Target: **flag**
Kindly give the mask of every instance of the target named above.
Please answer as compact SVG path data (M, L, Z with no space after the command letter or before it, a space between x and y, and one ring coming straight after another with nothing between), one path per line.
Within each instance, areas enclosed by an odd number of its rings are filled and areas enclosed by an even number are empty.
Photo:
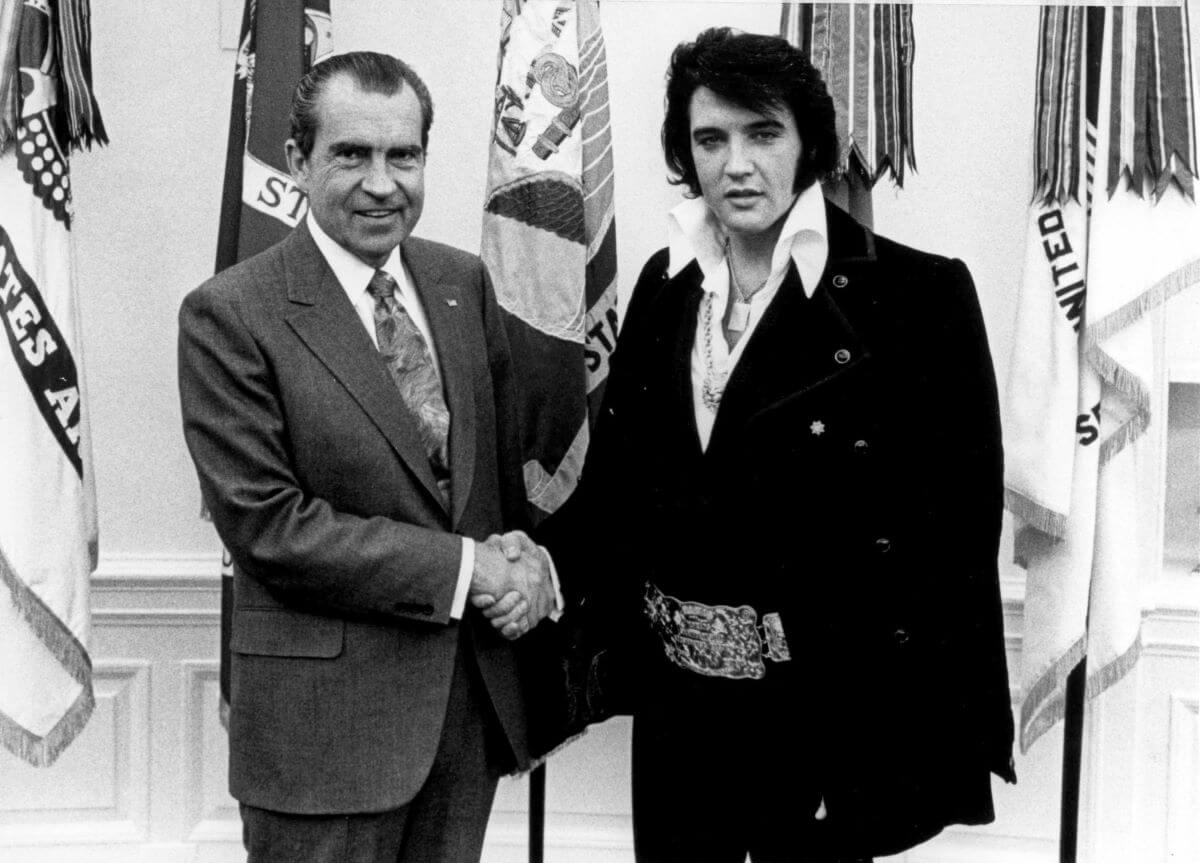
M307 197L293 182L286 163L284 145L290 136L289 116L294 85L318 62L333 52L329 0L246 0L237 54L215 270L219 272L264 250L285 237L307 213ZM227 717L229 697L229 643L232 614L232 561L227 551L223 551L220 654L221 717Z
M557 509L574 490L587 448L590 423L597 413L617 332L614 186L605 49L595 0L504 0L481 253L504 311L515 365L525 370L520 383L525 485L534 522Z
M874 219L870 190L885 173L902 188L906 166L915 170L912 106L912 67L915 49L911 4L871 3L787 3L782 4L780 34L806 53L822 77L834 102L840 150L836 175L825 180L825 196L869 227Z
M1045 7L1040 26L1034 186L1025 263L1005 410L1006 504L1016 517L1015 558L1027 571L1021 690L1020 740L1022 752L1064 715L1066 678L1081 659L1087 658L1086 698L1092 699L1127 674L1140 653L1140 577L1161 567L1158 550L1161 429L1152 432L1155 368L1161 348L1151 313L1176 294L1200 283L1200 216L1191 193L1196 168L1193 100L1185 8L1118 9ZM1154 69L1156 95L1148 96L1145 80L1128 69Z
M98 548L91 441L82 370L80 326L74 283L69 155L71 148L107 139L91 92L87 2L0 1L0 174L0 320L6 336L0 355L0 440L8 457L0 460L0 581L8 601L0 603L0 743L34 766L50 766L86 725L94 706L91 662L86 648L89 632L88 581L96 566Z

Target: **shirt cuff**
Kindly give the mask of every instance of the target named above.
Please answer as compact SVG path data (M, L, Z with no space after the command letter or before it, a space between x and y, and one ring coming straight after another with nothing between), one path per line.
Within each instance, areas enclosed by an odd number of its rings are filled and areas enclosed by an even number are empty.
M453 597L449 615L451 619L458 620L462 618L464 611L474 570L475 554L475 544L473 540L463 536L462 541L462 554L456 587Z
M548 616L551 620L557 622L561 617L565 608L565 602L561 590L560 582L556 567L552 558L547 549L543 546L538 546L539 550L543 553L549 565L550 575L554 593L555 606Z

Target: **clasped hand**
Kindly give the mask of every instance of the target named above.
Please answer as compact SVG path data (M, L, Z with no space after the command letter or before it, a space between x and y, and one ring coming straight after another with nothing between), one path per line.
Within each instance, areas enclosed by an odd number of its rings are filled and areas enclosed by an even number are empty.
M486 542L476 544L475 566L469 593L469 601L484 614L503 637L513 640L529 632L555 608L555 593L550 573L549 562L542 550L522 531L514 531L502 536L493 534Z

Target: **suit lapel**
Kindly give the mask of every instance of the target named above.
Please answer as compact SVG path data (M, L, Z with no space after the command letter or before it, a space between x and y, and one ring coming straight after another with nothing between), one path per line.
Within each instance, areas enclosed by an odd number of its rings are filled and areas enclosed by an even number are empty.
M294 310L287 317L287 322L301 339L351 395L439 506L443 504L427 456L421 444L415 419L405 406L382 360L340 285L317 248L303 222L286 241L289 245L283 255L288 296Z
M453 523L457 523L462 515L472 487L475 463L476 433L474 397L468 350L463 341L464 328L460 318L466 311L456 285L445 281L435 255L420 241L414 238L402 244L402 255L426 314L439 362L444 394L450 414L449 454L452 490ZM487 347L480 345L474 348L484 352Z

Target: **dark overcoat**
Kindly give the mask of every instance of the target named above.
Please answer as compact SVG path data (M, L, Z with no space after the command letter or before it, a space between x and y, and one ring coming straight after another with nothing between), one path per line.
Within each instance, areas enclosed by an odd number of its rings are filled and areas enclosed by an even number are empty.
M1002 457L996 384L976 292L964 263L915 251L867 231L835 207L828 207L829 259L813 297L806 297L793 266L728 381L707 450L702 451L696 431L689 362L702 295L702 273L695 261L668 279L666 250L652 256L637 282L612 362L606 397L578 494L560 524L582 523L606 541L589 545L551 540L561 572L588 574L573 585L608 621L639 605L644 581L681 600L779 613L789 645L796 692L787 707L814 742L816 782L844 846L865 854L896 853L954 823L977 824L993 820L990 773L1015 781L1010 758L1013 731L997 567L1002 504ZM613 638L655 653L660 643L640 633L636 615L618 624ZM714 753L736 757L736 741L714 741ZM625 673L646 673L656 662L643 655Z

